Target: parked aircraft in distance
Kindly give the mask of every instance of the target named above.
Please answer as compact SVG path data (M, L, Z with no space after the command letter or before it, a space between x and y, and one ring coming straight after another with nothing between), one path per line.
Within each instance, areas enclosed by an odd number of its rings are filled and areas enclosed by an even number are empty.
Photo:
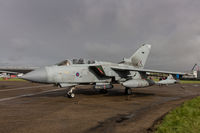
M170 74L167 78L167 79L162 80L156 83L159 85L166 85L178 83L178 81L174 79L175 78L171 75Z
M70 88L67 93L68 97L72 98L76 96L73 92L77 85L81 85L92 84L97 88L102 90L102 92L107 92L107 89L113 88L113 84L116 83L120 84L125 87L125 94L130 95L132 92L131 88L142 87L146 87L155 84L155 82L147 78L147 72L165 73L168 74L175 75L179 74L180 76L186 73L176 72L161 71L157 70L143 69L149 55L151 49L151 45L145 44L139 48L130 58L124 58L122 62L118 63L105 62L89 61L86 63L82 60L67 60L56 65L48 66L37 69L26 74L22 76L23 79L35 82L55 84L60 87L68 87Z
M23 75L22 73L14 72L8 71L4 71L0 70L0 78L2 78L6 79L19 77Z

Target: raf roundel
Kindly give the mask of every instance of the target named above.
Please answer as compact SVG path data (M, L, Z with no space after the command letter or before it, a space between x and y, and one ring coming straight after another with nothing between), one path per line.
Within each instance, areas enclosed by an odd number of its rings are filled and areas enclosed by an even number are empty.
M76 77L79 77L80 75L78 71L76 74Z

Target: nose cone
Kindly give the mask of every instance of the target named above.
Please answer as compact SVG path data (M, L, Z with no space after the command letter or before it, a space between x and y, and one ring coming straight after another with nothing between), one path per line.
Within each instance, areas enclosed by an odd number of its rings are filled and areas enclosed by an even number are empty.
M43 83L47 82L47 73L45 68L40 68L38 69L37 69L22 76L21 78L27 80L35 82L39 82Z

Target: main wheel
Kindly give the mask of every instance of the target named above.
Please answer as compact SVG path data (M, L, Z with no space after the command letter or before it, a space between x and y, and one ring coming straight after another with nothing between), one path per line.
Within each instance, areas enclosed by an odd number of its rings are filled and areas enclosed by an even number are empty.
M127 95L131 95L132 93L132 92L131 88L126 87L125 90L125 94Z
M100 93L105 94L108 92L107 89L100 89Z

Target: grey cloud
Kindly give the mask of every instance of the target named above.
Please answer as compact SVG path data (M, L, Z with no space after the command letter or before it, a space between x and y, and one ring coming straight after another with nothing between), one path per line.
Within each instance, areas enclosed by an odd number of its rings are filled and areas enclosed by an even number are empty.
M200 1L196 0L169 0L165 1L153 0L144 1L138 0L83 0L34 0L0 0L0 39L1 43L0 58L1 64L24 65L42 65L53 64L59 61L67 58L80 57L118 62L124 57L129 57L141 44L146 43L152 44L152 50L146 66L155 69L181 71L189 70L192 65L200 60L200 38L200 22L199 11Z

